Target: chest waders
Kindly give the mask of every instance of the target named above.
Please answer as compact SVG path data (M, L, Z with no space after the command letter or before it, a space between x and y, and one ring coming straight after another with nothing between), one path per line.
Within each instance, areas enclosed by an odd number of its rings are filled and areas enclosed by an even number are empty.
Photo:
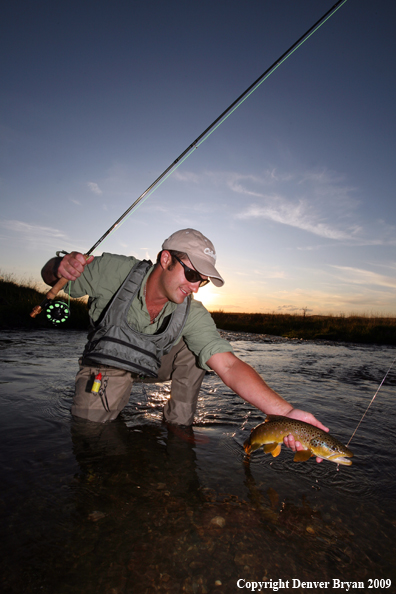
M162 357L170 351L173 345L180 336L186 322L190 307L190 298L185 299L183 303L177 305L176 310L165 319L167 323L163 323L156 334L150 335L138 332L129 324L127 318L129 310L134 299L137 295L147 271L153 264L149 261L143 260L135 265L109 304L104 314L88 337L88 341L83 354L83 361L107 365L132 372L142 376L156 378Z

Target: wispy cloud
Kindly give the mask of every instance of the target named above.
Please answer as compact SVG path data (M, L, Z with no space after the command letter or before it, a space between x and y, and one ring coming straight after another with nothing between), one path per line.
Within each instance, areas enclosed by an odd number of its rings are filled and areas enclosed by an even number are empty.
M340 273L340 279L354 284L370 286L378 286L396 289L396 278L380 274L367 270L356 268L343 266L333 265L332 268L338 270Z
M235 192L247 195L258 196L262 196L262 189L260 192L249 189L249 185L254 185L262 188L265 187L270 187L280 183L286 183L292 180L293 176L291 173L281 172L275 169L269 169L262 171L260 176L245 174L241 174L236 172L221 174L225 177L228 188Z
M103 193L101 189L99 187L97 183L93 182L88 182L87 185L90 190L94 193L98 195L100 195Z
M253 204L247 207L244 211L237 214L236 217L240 219L262 218L286 225L292 226L300 229L328 239L343 240L350 239L357 230L354 227L347 232L320 220L320 215L314 212L307 201L303 200L294 203L280 196L265 196L265 204Z
M31 224L16 220L0 220L0 226L10 231L17 233L21 233L27 236L42 236L54 238L63 238L67 236L59 230L49 227Z
M290 304L286 304L277 307L277 311L289 313L301 312L302 313L311 313L313 310L307 307L298 307L294 305Z
M297 228L328 240L355 242L364 235L362 225L356 222L356 212L359 205L356 195L356 189L346 184L342 176L327 170L299 172L281 171L274 168L267 168L258 175L242 174L238 172L216 171L206 171L199 175L189 172L174 172L175 179L182 182L198 184L203 187L214 186L218 189L222 188L244 197L244 207L234 215L236 219L243 220L260 218Z
M55 228L31 224L17 220L0 220L0 227L5 231L7 235L13 239L28 245L30 249L38 249L44 247L49 247L53 248L54 245L58 245L60 240L64 244L58 249L65 248L69 240L66 234Z
M235 216L239 219L261 218L285 225L291 226L327 239L341 241L355 241L361 234L363 230L361 225L356 222L356 213L358 202L355 197L356 189L346 184L341 176L329 171L323 170L314 172L292 173L266 172L262 177L242 175L238 177L234 173L229 179L228 186L231 190L245 196L254 198L254 202L249 203Z
M199 181L199 177L196 173L179 171L180 170L177 170L172 173L172 176L175 180L184 182L197 184Z

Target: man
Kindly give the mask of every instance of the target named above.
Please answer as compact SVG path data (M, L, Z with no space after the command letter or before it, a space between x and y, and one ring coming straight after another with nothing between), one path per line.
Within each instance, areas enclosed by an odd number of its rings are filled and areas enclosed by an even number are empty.
M219 287L225 283L215 267L216 255L214 245L198 231L190 228L175 232L164 242L155 264L130 257L107 254L86 259L81 253L73 252L61 258L53 258L43 267L42 276L46 284L53 285L62 277L72 282L71 297L90 296L90 315L93 325L80 364L80 370L76 378L76 391L72 408L73 415L97 422L113 421L128 402L134 380L165 381L171 379L171 396L164 408L164 417L166 422L182 425L192 424L202 381L206 370L214 370L225 384L244 399L265 413L282 415L305 421L328 431L312 414L295 408L270 388L253 368L236 357L230 344L221 338L209 313L202 304L192 298L199 288L210 281ZM94 378L100 373L103 377L103 384L99 394L91 392ZM290 434L284 443L294 450L303 448Z

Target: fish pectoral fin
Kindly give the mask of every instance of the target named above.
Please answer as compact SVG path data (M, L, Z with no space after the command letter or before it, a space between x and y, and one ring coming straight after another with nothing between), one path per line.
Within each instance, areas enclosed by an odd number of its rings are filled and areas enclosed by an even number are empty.
M300 462L307 461L313 454L311 450L309 449L307 450L301 450L296 452L294 456L294 462Z
M276 442L268 444L266 444L264 446L264 452L267 453L271 453L273 457L277 457L280 454L281 450L281 444L279 444Z

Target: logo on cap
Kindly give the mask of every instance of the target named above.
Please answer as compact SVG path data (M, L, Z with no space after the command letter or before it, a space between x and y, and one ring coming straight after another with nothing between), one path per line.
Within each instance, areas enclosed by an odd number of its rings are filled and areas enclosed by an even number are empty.
M208 248L205 248L204 252L205 254L211 256L215 261L216 259L216 255L211 249L207 247Z

